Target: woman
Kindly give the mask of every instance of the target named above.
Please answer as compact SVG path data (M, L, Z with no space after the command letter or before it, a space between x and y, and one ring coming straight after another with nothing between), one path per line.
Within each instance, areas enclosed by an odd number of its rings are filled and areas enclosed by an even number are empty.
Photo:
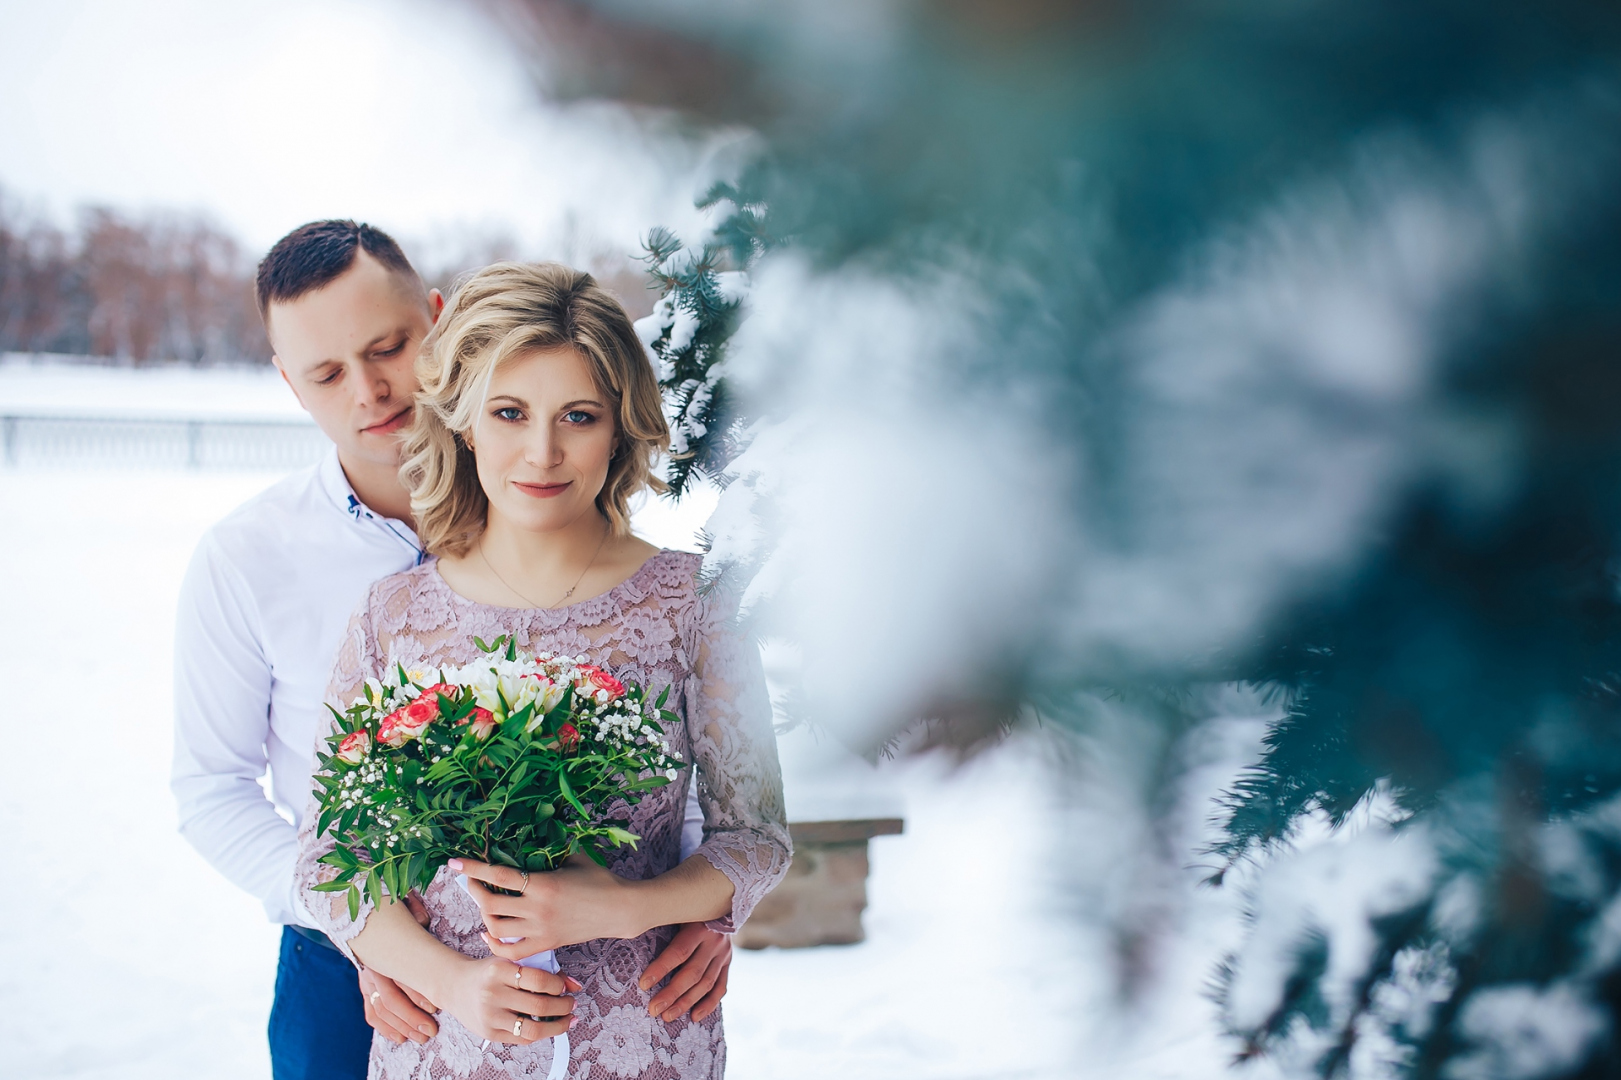
M770 715L757 654L731 631L725 604L697 590L701 556L655 549L629 532L628 500L644 487L662 488L651 466L668 439L654 373L623 309L586 274L552 264L486 267L461 286L421 353L419 406L406 445L405 475L421 539L436 559L376 583L350 624L328 695L341 708L388 664L417 668L467 663L479 655L473 639L514 635L520 648L577 655L657 694L669 685L671 706L686 722L669 733L672 748L693 766L631 808L610 808L641 838L637 848L608 851L608 871L580 855L552 873L530 875L465 859L443 868L423 896L430 918L425 931L402 904L364 905L354 920L336 894L313 891L333 871L317 861L333 844L312 834L317 813L306 814L298 866L303 903L350 958L424 994L441 1009L439 1034L422 1044L373 1040L371 1077L545 1077L553 1060L550 1036L570 1032L570 1077L708 1078L723 1075L725 1053L719 1013L667 1022L650 1015L639 977L679 923L703 921L732 932L785 872L790 857ZM690 782L698 783L707 839L694 855L678 864L683 799ZM557 947L560 974L519 967L516 959Z

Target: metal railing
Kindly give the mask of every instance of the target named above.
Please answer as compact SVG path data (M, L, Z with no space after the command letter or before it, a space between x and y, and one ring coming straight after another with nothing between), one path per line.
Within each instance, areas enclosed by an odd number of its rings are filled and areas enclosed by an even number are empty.
M329 443L313 423L269 420L105 418L0 413L0 461L7 467L110 467L158 469L196 469L289 471L315 462Z

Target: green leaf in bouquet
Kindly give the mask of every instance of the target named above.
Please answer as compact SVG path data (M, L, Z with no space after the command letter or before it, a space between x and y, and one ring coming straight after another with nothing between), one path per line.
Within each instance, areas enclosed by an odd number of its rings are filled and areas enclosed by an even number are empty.
M565 771L560 771L556 774L559 782L560 792L564 799L583 817L588 816L585 808L577 797Z
M499 843L492 843L490 849L492 857L491 862L498 865L504 865L515 869L522 868L522 859L503 844Z
M506 722L503 726L503 731L515 736L529 725L535 711L535 702L526 703L521 709L513 711L508 717Z
M671 691L671 685L666 685L659 695L654 705L655 711L662 711Z
M627 846L636 849L640 836L617 826L609 826L604 829L604 835L617 846Z
M448 782L458 776L464 777L468 776L465 764L455 755L443 756L439 762L430 764L425 774L426 782L430 784L440 784Z
M536 804L534 813L536 821L544 821L553 817L557 811L554 803L547 801L541 801Z
M358 917L360 901L360 892L357 887L351 884L347 892L347 901L348 913L350 921L355 921Z
M353 874L355 867L345 861L340 853L347 854L344 848L338 847L317 860L319 864L335 867L340 871L333 880L340 883ZM329 887L332 883L328 882L311 887L318 891L332 891Z
M574 846L584 853L602 868L607 869L607 861L605 857L598 849L596 845L588 840L583 840Z

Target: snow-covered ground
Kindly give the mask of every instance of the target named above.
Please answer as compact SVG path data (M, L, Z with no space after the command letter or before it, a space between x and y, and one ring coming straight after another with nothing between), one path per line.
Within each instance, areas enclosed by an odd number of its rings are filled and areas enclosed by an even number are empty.
M166 365L142 369L64 362L63 358L0 353L0 414L107 418L245 420L308 420L307 415L272 367L206 368Z
M82 468L0 470L0 682L9 692L0 722L13 750L0 759L0 849L12 874L0 901L0 1076L125 1079L269 1077L264 1035L278 941L257 903L224 882L177 836L168 788L171 612L191 547L210 522L277 478L267 473L100 472ZM1236 891L1196 889L1197 871L1174 873L1160 887L1149 970L1123 1005L1117 998L1119 946L1104 924L1118 919L1120 869L1146 839L1131 808L1102 797L1076 797L1074 776L1061 786L1034 736L955 772L936 760L887 765L868 777L870 803L904 811L906 834L873 840L867 942L853 946L738 954L726 1007L731 1077L747 1079L1174 1078L1220 1075L1229 1059L1201 990L1238 929ZM1212 794L1253 742L1254 724L1233 720L1192 745L1184 833L1167 841L1192 852ZM850 796L821 783L826 746L799 730L781 740L791 817L826 817ZM710 504L706 493L682 507L646 506L637 524L654 541L684 547ZM275 400L273 382L220 392L220 401ZM17 401L16 364L0 368L0 401ZM75 381L57 372L37 400L57 400Z

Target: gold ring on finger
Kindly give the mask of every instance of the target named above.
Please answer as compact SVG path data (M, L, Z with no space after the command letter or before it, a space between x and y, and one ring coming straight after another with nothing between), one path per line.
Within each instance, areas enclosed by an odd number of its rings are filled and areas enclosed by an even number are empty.
M523 973L523 969L520 965L515 971L515 985L521 985L521 982Z
M530 873L526 870L521 871L522 881L522 885L520 889L520 895L524 894L526 891Z
M371 1005L376 1006L381 995L381 990L374 990L370 995L370 1001Z
M513 1027L513 1035L516 1037L521 1037L521 1027L523 1020L520 1018L515 1020Z

